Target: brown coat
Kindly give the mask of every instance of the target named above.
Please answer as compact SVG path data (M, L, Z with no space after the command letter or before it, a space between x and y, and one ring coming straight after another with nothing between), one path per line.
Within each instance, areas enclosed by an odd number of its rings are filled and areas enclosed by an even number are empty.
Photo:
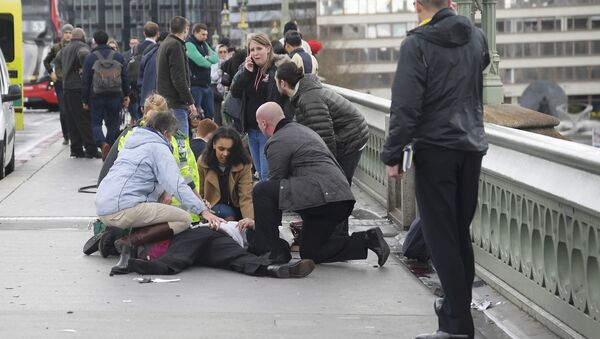
M253 186L252 181L251 164L244 165L240 164L231 168L229 175L229 193L231 201L235 207L239 207L243 218L249 218L254 219L254 213L252 197L252 192ZM218 176L216 172L205 164L201 156L198 160L198 166L200 181L199 194L213 206L217 204L221 198Z

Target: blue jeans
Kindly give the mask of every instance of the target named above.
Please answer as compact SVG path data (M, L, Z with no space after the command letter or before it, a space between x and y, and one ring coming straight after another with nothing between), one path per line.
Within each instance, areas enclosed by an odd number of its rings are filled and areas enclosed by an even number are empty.
M113 144L118 137L120 124L119 117L119 113L121 106L122 97L118 95L116 96L101 96L93 96L91 99L91 124L94 141L98 147L104 143ZM103 133L102 126L103 121L106 126L107 132L105 137Z
M179 122L179 130L184 133L188 138L189 136L189 123L188 118L189 112L188 110L183 108L179 108L174 110L175 116Z
M255 169L260 175L260 181L266 181L268 178L268 165L265 153L265 145L267 141L266 137L262 133L259 129L250 129L247 131L248 135L248 143L253 162Z
M223 219L232 218L235 220L240 220L241 218L241 213L240 209L230 205L223 203L219 203L212 207L212 211L213 210L215 215Z
M139 110L139 103L136 101L132 101L129 106L129 109L131 117L137 122L141 118ZM126 123L129 123L129 121L126 121Z
M208 85L207 87L191 86L191 92L197 109L200 113L200 107L203 111L203 117L212 119L214 115L214 96L212 90Z

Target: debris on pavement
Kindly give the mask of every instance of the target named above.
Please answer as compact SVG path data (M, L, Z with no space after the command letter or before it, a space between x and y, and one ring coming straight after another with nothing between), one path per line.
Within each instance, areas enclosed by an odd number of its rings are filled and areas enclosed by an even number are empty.
M471 308L475 309L479 311L484 311L490 307L492 303L488 300L486 299L479 303L474 301L471 302Z
M176 278L178 279L169 279L153 278L149 278L147 277L143 278L139 277L132 280L137 281L140 283L163 283L178 282L182 279Z

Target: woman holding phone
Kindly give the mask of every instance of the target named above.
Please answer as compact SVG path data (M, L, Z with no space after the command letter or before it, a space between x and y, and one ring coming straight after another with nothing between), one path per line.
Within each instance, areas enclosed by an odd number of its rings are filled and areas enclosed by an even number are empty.
M275 79L277 64L290 58L286 56L275 56L271 43L267 35L263 33L250 35L247 46L248 55L233 79L230 89L232 96L241 100L241 122L242 132L248 133L248 142L255 170L259 173L260 180L267 180L268 172L268 166L264 152L266 138L259 129L256 119L256 109L266 102L273 101L284 107L288 99L278 92Z

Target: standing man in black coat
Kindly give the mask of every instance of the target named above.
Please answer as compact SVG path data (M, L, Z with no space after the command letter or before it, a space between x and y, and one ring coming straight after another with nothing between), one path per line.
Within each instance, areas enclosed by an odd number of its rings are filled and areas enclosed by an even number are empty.
M249 233L249 251L257 255L261 255L270 252L269 258L276 263L286 263L291 259L289 243L279 237L278 227L281 223L281 210L297 211L304 222L300 242L300 256L304 259L311 259L316 263L324 263L367 258L367 248L377 254L379 267L386 262L390 251L381 231L378 227L344 236L332 235L335 227L349 217L352 211L355 201L349 185L339 165L319 135L309 128L285 118L282 108L276 102L267 102L258 108L256 117L260 130L268 139L265 150L269 166L269 180L258 182L253 191L253 201L255 212L254 232Z
M388 175L401 178L402 149L412 141L415 145L416 191L424 236L444 291L444 298L437 299L434 308L438 318L438 332L416 336L421 339L474 338L474 328L470 308L472 283L474 278L474 258L469 232L469 227L476 208L479 178L482 158L488 147L484 130L482 97L483 79L482 72L490 62L485 35L464 16L457 16L451 8L451 0L421 0L416 2L416 10L421 24L409 32L401 47L397 71L392 89L392 98L389 136L385 143L382 159L388 166Z
M170 22L170 33L165 40L161 43L157 52L156 69L157 74L156 87L158 93L167 99L168 107L174 110L175 115L179 122L179 129L189 137L189 118L197 115L197 112L190 88L190 71L185 49L185 40L189 31L189 24L188 20L180 16L176 16Z

